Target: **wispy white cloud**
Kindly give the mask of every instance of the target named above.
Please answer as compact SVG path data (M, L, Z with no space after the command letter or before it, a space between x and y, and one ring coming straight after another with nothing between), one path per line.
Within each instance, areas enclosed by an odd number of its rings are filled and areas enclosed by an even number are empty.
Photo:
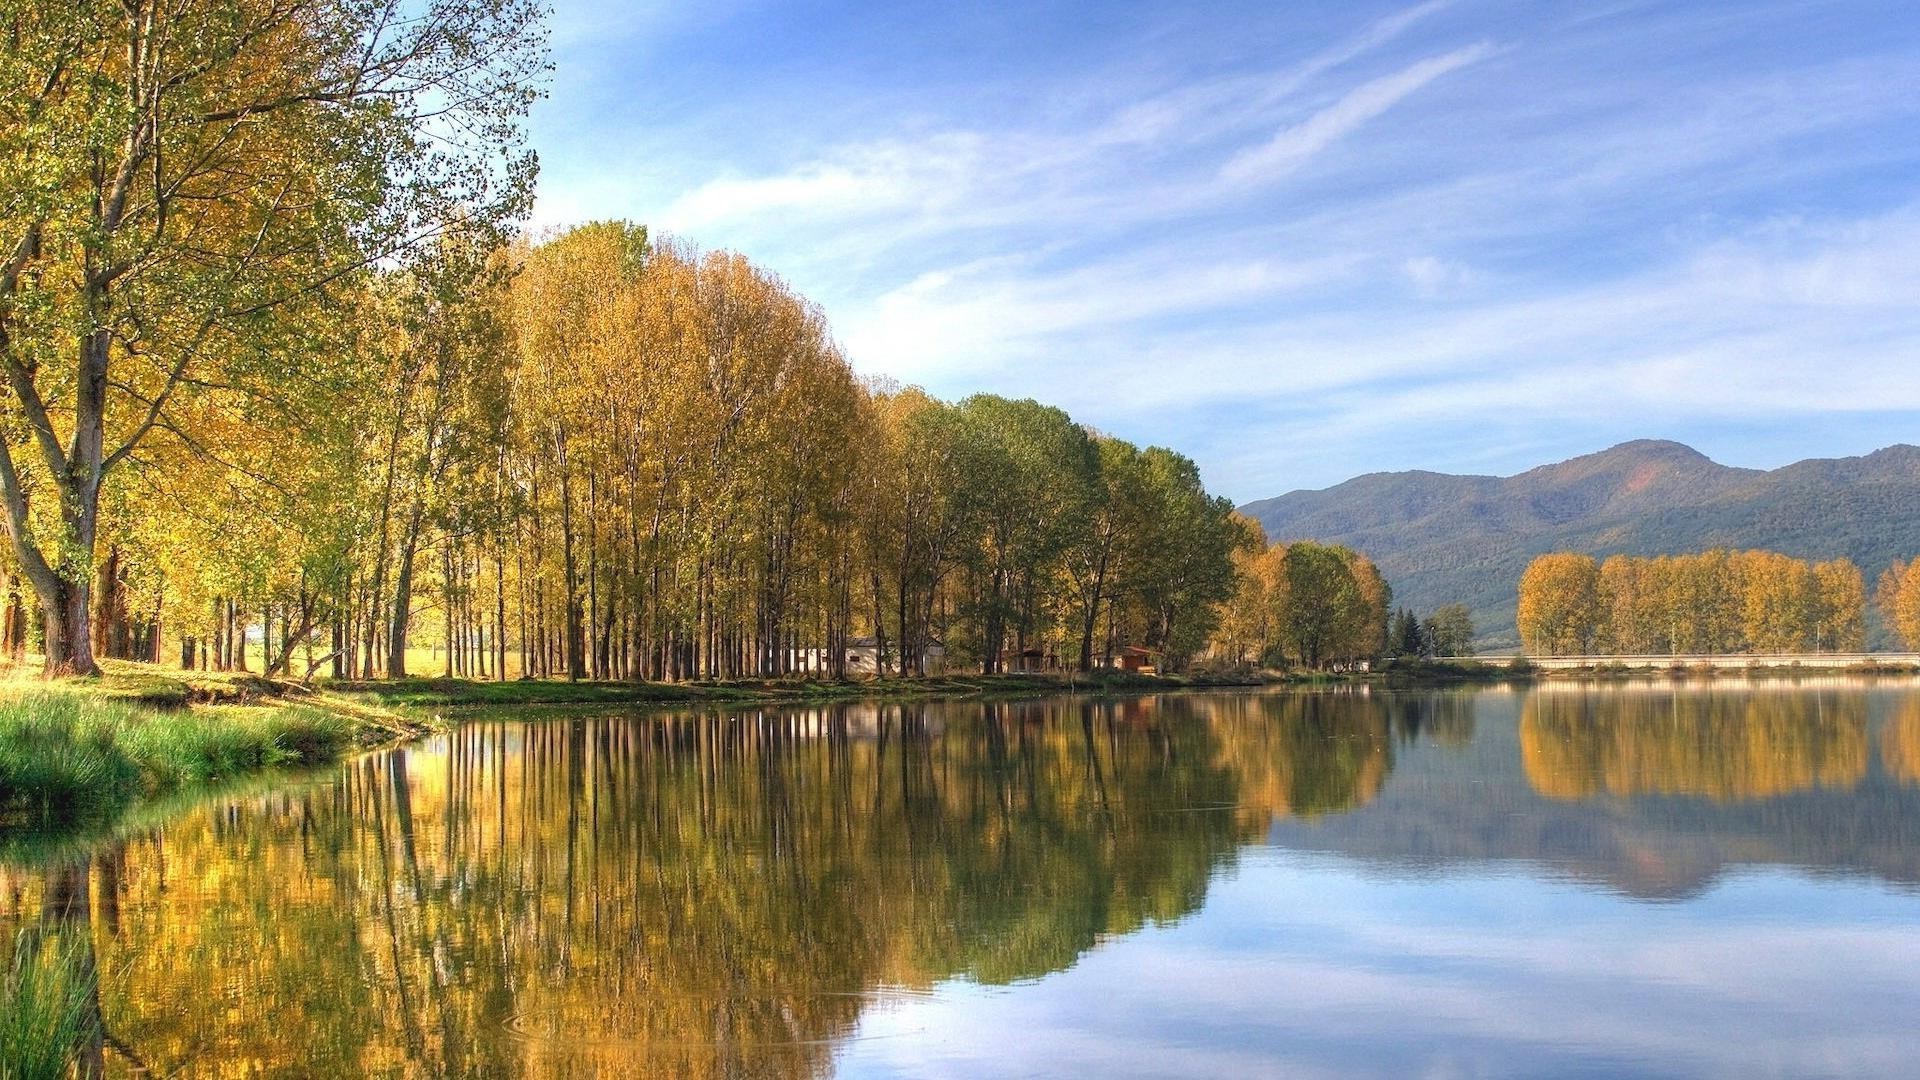
M1492 44L1482 42L1419 61L1401 70L1361 84L1301 122L1282 129L1263 144L1238 153L1221 167L1220 177L1232 183L1267 181L1288 173L1439 78L1485 59L1496 51Z
M1185 316L1267 302L1339 280L1357 270L1354 258L1332 256L1300 261L1264 259L1166 264L1157 259L1102 264L1070 270L1048 270L1026 257L986 260L952 269L929 272L853 311L842 323L849 348L856 357L887 357L881 370L908 379L939 379L957 370L1017 369L1057 352L1064 340L1083 335L1093 340L1169 316Z
M892 142L847 148L831 159L811 162L789 172L756 177L725 177L707 182L675 199L659 213L659 222L668 229L686 231L769 215L803 215L816 222L828 222L847 216L867 216L957 202L966 196L981 157L981 136L963 133L949 133L912 143Z
M1423 22L1455 6L1456 0L1428 0L1374 20L1349 37L1309 55L1304 60L1272 70L1199 80L1124 105L1102 131L1114 142L1147 142L1170 138L1194 140L1234 129L1236 125L1264 120L1266 113L1330 72L1387 47Z
M1430 255L1418 255L1407 258L1402 264L1403 271L1419 295L1426 297L1436 297L1465 288L1473 284L1479 278L1470 267L1463 263Z

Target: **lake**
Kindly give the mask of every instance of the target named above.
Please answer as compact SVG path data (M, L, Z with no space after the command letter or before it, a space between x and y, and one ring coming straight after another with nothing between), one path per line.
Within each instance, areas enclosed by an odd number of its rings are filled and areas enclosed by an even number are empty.
M1342 690L840 706L749 711L475 719L451 733L274 785L207 796L105 841L57 849L16 842L0 883L0 930L53 923L85 929L93 944L110 1074L197 1075L743 1076L1911 1076L1920 1055L1920 691L1913 682L1832 677L1786 682L1635 682L1429 692Z

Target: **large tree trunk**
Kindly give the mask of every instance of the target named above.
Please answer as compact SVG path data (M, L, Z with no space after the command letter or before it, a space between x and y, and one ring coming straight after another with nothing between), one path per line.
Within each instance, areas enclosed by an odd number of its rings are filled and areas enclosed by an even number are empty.
M107 304L104 286L89 287L88 309L100 312L95 330L83 339L74 404L74 423L65 476L61 479L62 513L68 545L62 546L59 581L41 596L49 620L44 674L48 677L100 674L90 630L90 582L96 539L99 494L104 461L104 417L110 335L105 326L104 310Z
M61 451L25 368L9 355L7 360L16 395L40 414L32 424L40 436L43 453L49 460L60 497L63 541L57 550L58 563L50 562L30 526L24 489L10 452L0 448L0 494L5 494L5 526L16 560L41 606L45 631L45 677L99 674L91 633L90 595L100 484L104 463L104 414L109 336L104 327L82 339L73 406L74 423L71 444ZM105 307L104 291L90 286L87 299L89 311ZM0 339L0 352L10 344Z
M1097 623L1099 607L1102 601L1109 562L1109 553L1104 547L1097 559L1092 584L1085 596L1085 604L1083 613L1079 668L1083 672L1092 669L1093 641Z
M90 631L89 590L86 581L73 582L62 579L53 588L50 595L41 599L44 621L44 675L48 678L83 675L98 675L100 671L93 651Z

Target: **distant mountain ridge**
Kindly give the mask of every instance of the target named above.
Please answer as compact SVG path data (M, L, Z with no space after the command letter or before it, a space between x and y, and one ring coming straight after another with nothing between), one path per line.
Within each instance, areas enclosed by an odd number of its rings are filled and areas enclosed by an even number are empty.
M1272 540L1314 539L1345 544L1373 557L1395 589L1395 601L1423 612L1456 600L1470 605L1485 645L1513 644L1517 579L1532 556L1556 550L1653 555L1719 547L1771 549L1806 558L1850 557L1867 573L1868 586L1893 559L1920 554L1920 447L1900 444L1859 457L1805 460L1769 471L1724 466L1680 442L1639 440L1507 477L1444 474L1420 471L1367 474L1323 490L1299 491L1247 504L1241 511L1260 522Z

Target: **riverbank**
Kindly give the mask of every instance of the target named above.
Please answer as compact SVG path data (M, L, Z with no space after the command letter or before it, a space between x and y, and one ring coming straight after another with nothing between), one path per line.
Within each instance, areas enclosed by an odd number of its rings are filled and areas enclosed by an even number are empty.
M155 665L109 660L101 678L44 682L25 668L0 681L0 827L57 828L120 816L136 804L272 768L322 765L354 749L408 740L442 728L459 712L501 708L737 707L821 704L855 700L1014 698L1066 693L1133 694L1278 685L1309 686L1367 683L1412 687L1505 681L1529 675L1507 665L1455 662L1400 663L1372 673L1253 672L1162 675L1107 670L1088 674L963 674L854 680L760 679L683 683L423 678L319 681L313 686L241 673L183 672Z
M182 673L150 665L109 661L102 677L46 682L23 670L0 682L0 828L61 828L116 817L137 803L274 768L322 765L353 749L415 737L434 728L432 720L350 697L243 674Z
M530 680L498 682L463 679L324 680L313 686L241 673L184 672L147 664L108 660L102 677L44 682L25 668L0 681L0 829L57 829L115 818L140 803L277 767L307 767L332 761L350 750L412 739L446 726L448 712L519 707L738 707L880 699L1016 697L1063 693L1144 693L1213 687L1265 685L1273 679L1257 675L1179 677L1105 671L1094 676L972 675L856 680L741 680L685 684Z

